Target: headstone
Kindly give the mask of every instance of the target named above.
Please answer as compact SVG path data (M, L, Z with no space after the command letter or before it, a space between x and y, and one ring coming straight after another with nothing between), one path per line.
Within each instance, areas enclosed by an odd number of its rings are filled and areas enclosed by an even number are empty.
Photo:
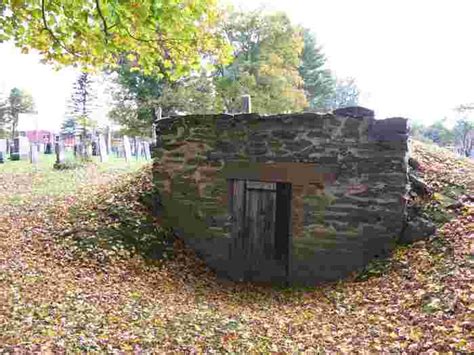
M125 158L126 161L129 162L131 158L131 151L130 142L127 136L124 136L123 139L124 152Z
M137 160L141 157L142 153L142 149L141 151L142 146L138 137L135 137L134 140L135 156Z
M98 142L96 141L92 141L91 146L92 152L92 156L97 156L99 155Z
M0 164L3 164L4 163L4 159L5 153L0 151Z
M163 108L159 107L155 109L155 122L161 120L162 118L162 109ZM157 137L156 134L156 125L154 122L152 125L152 140L153 144L156 144Z
M112 152L112 131L110 126L107 127L106 138L106 143L107 153L109 156Z
M65 157L63 144L59 142L60 143L55 143L56 161L57 164L61 164L64 163Z
M86 158L90 158L92 155L92 144L90 143L86 143L85 146L85 153L84 157Z
M7 140L5 139L0 139L0 152L3 152L4 154L4 156L7 152Z
M249 95L243 95L242 98L242 112L245 113L251 113L251 96Z
M143 147L144 155L146 160L151 160L150 146L149 142L143 142Z
M38 148L37 144L34 144L34 143L30 145L30 155L29 153L30 162L33 164L37 164L39 159L39 155Z
M30 145L29 141L27 137L18 137L14 139L14 145L12 153L14 153L18 154L19 158L22 159L26 159L29 155L30 149Z
M107 148L104 136L101 133L99 136L99 150L100 158L101 162L106 162L108 159Z
M49 143L46 143L45 147L44 154L52 154L52 143L48 142Z

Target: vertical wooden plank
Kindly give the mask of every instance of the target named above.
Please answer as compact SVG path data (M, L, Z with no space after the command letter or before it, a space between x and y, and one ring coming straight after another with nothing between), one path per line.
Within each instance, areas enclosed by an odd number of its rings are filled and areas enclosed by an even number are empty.
M275 227L276 199L276 185L271 183L265 183L253 182L247 185L247 201L246 220L248 227L248 241L247 254L250 271L253 279L265 279L264 275L272 272L273 267L274 249Z
M231 188L230 197L232 224L231 234L234 242L233 246L237 254L241 254L243 238L244 237L245 219L245 181L241 180L231 180L230 187Z
M291 210L292 188L291 184L287 183L277 183L276 206L275 229L276 227L275 236L275 258L282 261L285 268L286 279L289 277L290 261L289 256L291 217Z

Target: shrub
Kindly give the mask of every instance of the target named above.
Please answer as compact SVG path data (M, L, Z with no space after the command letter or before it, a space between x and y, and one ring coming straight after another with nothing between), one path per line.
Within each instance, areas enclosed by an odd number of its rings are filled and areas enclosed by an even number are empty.
M20 154L18 153L11 153L10 156L10 160L15 161L19 161L20 159Z
M83 163L72 161L66 161L62 163L55 163L53 167L57 170L72 170L80 168L81 168L85 165Z

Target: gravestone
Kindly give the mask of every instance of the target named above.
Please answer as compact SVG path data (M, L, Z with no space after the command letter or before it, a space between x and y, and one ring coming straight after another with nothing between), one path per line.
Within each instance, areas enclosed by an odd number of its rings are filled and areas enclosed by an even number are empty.
M3 164L4 163L4 159L5 153L0 151L0 164Z
M64 147L62 143L55 143L56 160L56 164L60 164L64 163L65 160Z
M92 156L98 156L99 154L98 142L96 141L92 141L91 146L92 152Z
M251 96L249 95L243 95L242 98L242 112L245 113L251 113Z
M106 162L108 159L107 148L104 136L101 133L99 136L99 140L98 144L100 157L101 162Z
M150 146L149 142L143 142L143 148L144 156L146 160L151 160Z
M52 143L48 142L49 143L46 143L45 147L44 154L52 154Z
M29 141L27 137L18 137L14 139L13 144L13 149L12 153L17 154L20 159L24 159L28 158L30 150L30 145Z
M131 150L129 138L126 136L124 136L123 139L124 152L125 158L126 161L129 162L131 158Z
M137 160L142 156L142 146L140 141L138 137L135 137L134 140L135 152L135 156Z
M92 155L92 144L90 142L86 142L88 143L85 143L85 156L83 156L87 159L91 157Z
M109 156L112 152L112 131L110 126L108 126L107 129L106 136L107 154L109 154Z
M29 156L30 160L30 163L35 164L37 164L39 159L39 153L37 144L34 144L34 143L30 145L30 152Z
M7 152L7 140L5 139L0 139L0 152L4 152L3 153L5 156Z

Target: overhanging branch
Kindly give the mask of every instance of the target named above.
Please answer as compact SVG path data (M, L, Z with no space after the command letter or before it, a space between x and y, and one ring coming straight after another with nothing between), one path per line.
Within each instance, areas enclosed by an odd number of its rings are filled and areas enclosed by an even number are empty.
M105 37L105 42L108 43L109 34L108 29L107 23L103 14L100 7L99 0L97 0L95 1L98 14L102 21L103 25L103 30Z
M75 53L69 50L62 42L54 33L49 27L47 23L45 9L45 0L41 0L41 7L43 24L44 28L50 35L55 42L68 53L76 57L78 57L79 56Z

